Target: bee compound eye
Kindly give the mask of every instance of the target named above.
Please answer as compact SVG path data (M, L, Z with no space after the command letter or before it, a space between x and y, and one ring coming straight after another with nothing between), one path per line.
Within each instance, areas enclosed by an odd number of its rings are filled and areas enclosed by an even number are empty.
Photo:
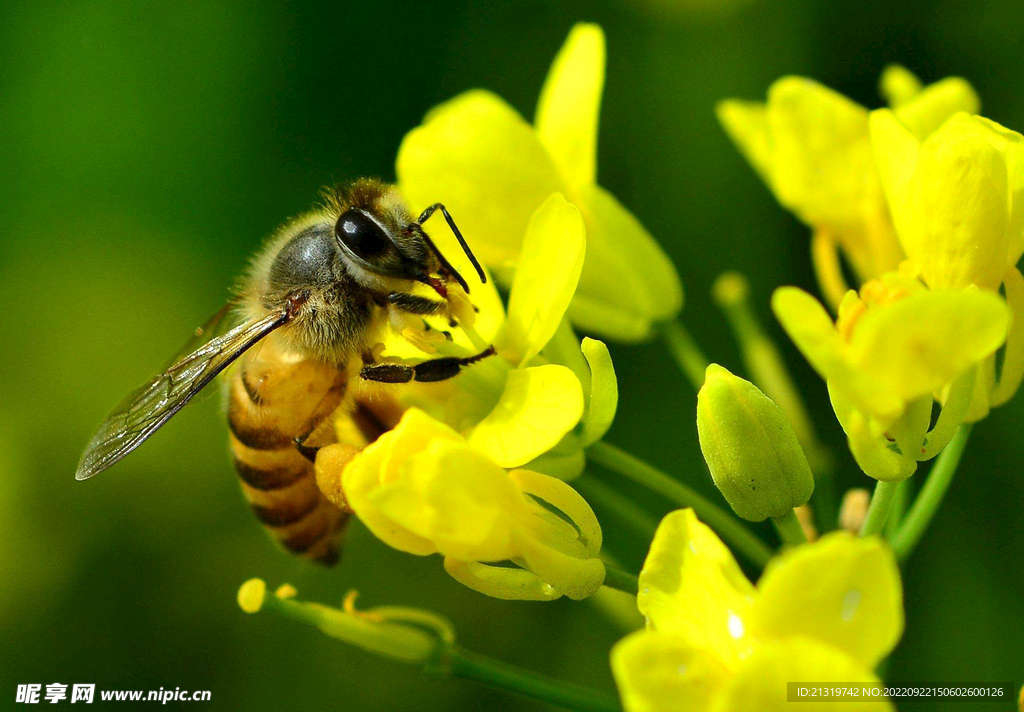
M351 209L344 212L339 218L335 227L336 239L357 256L361 258L372 258L380 255L386 250L390 242L382 227L374 220L362 211Z

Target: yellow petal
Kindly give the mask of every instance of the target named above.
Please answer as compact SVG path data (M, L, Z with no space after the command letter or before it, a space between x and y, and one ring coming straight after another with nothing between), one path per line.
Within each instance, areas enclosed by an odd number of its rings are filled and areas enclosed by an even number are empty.
M752 602L753 588L726 547L708 527L701 523L690 509L673 511L663 519L656 532L639 578L638 606L654 629L678 633L703 642L725 661L734 660L748 651L752 643L746 629L746 619Z
M587 446L603 437L612 424L617 408L618 395L617 382L611 357L607 347L603 342L584 336L581 347L591 370L591 389L584 422L582 436L583 445Z
M611 665L625 712L706 712L729 677L729 671L724 662L712 651L701 645L699 641L691 641L680 635L656 631L639 631L626 636L614 646L611 652Z
M773 150L772 139L768 125L767 108L764 103L729 99L721 102L716 107L716 113L720 122L741 153L770 188L772 187Z
M476 562L459 560L448 557L444 561L445 570L458 582L472 589L491 597L506 600L521 600L542 601L558 599L562 594L541 580L534 574L524 569L492 566Z
M631 212L619 203L613 195L596 185L582 187L577 193L586 226L587 254L576 295L568 311L571 321L587 332L622 341L637 341L648 337L655 323L675 316L681 310L683 299L682 285L674 266L661 247Z
M894 708L885 697L826 699L801 700L797 708L788 699L788 683L823 683L881 685L880 680L868 669L839 650L817 641L798 637L768 644L757 649L724 687L713 708L715 712L790 712L794 709L803 709L819 712L892 712Z
M904 619L900 575L892 550L879 537L859 538L847 532L836 532L825 535L816 543L788 550L772 562L758 583L758 593L750 616L752 632L759 637L778 639L799 636L813 639L842 650L870 670L893 649L902 635Z
M582 24L575 25L551 66L538 102L535 124L540 141L546 146L564 178L571 187L596 182L596 150L600 103L604 82L605 60L605 36L597 24Z
M966 80L958 77L949 77L928 86L914 97L895 108L896 116L914 135L923 140L941 126L943 122L958 112L966 112L975 115L980 109L980 100L973 88Z
M915 457L907 457L890 448L882 427L868 415L856 409L836 382L830 380L828 388L833 409L844 431L847 435L850 451L858 465L867 475L881 481L898 481L906 478L913 474L917 466Z
M473 89L431 110L422 125L406 135L397 154L396 169L400 190L411 205L424 207L439 201L445 204L479 258L494 270L500 279L510 274L510 265L517 257L531 215L551 194L563 189L562 182L548 153L529 124L500 97L482 90Z
M1005 291L1007 303L1012 313L1012 321L1007 338L1007 345L998 384L992 394L992 406L1001 405L1010 400L1017 391L1024 376L1024 277L1016 267L1010 267L1004 278Z
M378 488L369 498L380 512L417 536L430 541L440 554L466 560L498 561L514 557L513 532L519 519L528 515L527 503L504 469L500 468L482 453L465 443L436 440L422 452L409 458L404 464L401 478Z
M911 71L900 65L890 64L884 70L880 79L880 92L889 104L893 107L906 103L921 91L922 85L920 81Z
M580 557L565 553L559 546L542 540L523 536L518 542L518 558L526 569L534 573L543 581L560 593L573 600L583 600L600 589L605 578L605 566L597 557Z
M811 365L834 388L839 389L854 406L882 417L895 418L902 412L903 402L890 391L875 386L872 374L853 368L846 356L846 347L824 308L810 295L794 287L782 287L775 291L772 298L772 308L783 327Z
M877 168L899 239L904 249L909 254L918 250L910 193L911 183L916 169L920 143L911 131L900 122L893 111L886 109L872 111L869 118L871 142Z
M544 501L562 512L578 531L578 537L589 555L595 556L600 552L602 544L602 534L600 525L591 507L582 496L566 483L553 477L528 470L519 469L510 473L510 477L528 494Z
M527 227L509 298L508 315L504 337L508 342L508 348L520 355L520 364L526 364L546 346L558 328L576 289L584 263L586 247L586 234L580 212L559 193L552 195L536 210Z
M563 366L548 364L510 372L504 391L496 407L476 427L470 436L470 444L489 454L500 466L508 468L521 466L555 446L579 421L583 412L583 393L578 380L571 370Z
M768 122L773 142L772 184L778 200L812 227L827 227L839 233L858 229L861 219L861 208L869 181L874 179L875 173L868 135L867 111L858 104L814 81L800 77L785 77L773 83L768 96Z
M883 308L869 309L861 318L849 342L850 361L859 372L871 374L874 388L896 394L905 403L936 391L969 367L993 353L1004 341L1009 323L1008 311L1002 299L992 292L956 291L924 292L907 297Z
M922 144L910 190L914 220L911 244L905 244L908 256L920 264L925 281L933 288L978 286L996 289L1006 268L1010 247L1008 230L1010 217L1008 168L1001 152L977 132L977 125L967 114L958 114Z

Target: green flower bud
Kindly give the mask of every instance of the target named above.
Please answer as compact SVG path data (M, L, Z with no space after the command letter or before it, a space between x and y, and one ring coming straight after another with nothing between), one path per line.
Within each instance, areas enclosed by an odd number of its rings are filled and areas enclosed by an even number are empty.
M707 367L704 385L698 394L697 421L700 446L715 483L738 516L751 521L762 521L768 517L779 517L808 502L814 487L813 476L795 434L779 407L751 383L734 375L716 363Z

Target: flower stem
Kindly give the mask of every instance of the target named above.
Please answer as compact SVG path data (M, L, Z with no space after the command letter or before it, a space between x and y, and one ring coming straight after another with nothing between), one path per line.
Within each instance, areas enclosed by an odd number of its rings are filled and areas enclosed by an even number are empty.
M892 508L893 499L900 482L890 482L878 481L871 499L866 516L860 530L860 536L867 536L877 534L881 532Z
M669 350L683 372L691 382L695 390L699 391L704 382L705 374L709 361L695 341L683 325L679 318L661 323L661 332Z
M454 646L448 650L446 664L442 669L455 677L479 681L492 687L511 691L530 698L573 710L603 712L620 712L621 708L618 701L613 696L585 687L552 679L458 647Z
M606 575L603 585L635 596L638 592L638 577L621 569L605 564Z
M435 638L423 630L422 620L413 620L417 625L404 624L392 616L387 620L379 620L381 608L365 613L347 613L321 605L301 602L266 593L261 608L318 628L325 633L378 655L417 665L427 674L471 679L536 700L583 712L620 712L621 708L615 697L592 689L547 677L462 648L452 643L449 636L440 635Z
M717 531L720 535L751 562L762 568L772 555L771 549L760 539L743 526L739 520L696 492L672 477L618 447L599 440L590 446L587 451L594 461L638 484L665 497L680 506L692 508L700 519Z
M784 545L789 546L796 546L807 542L806 535L795 514L794 510L792 510L780 517L773 517L772 522L780 536Z
M899 559L906 559L917 544L941 503L952 481L969 438L972 426L967 424L961 426L950 442L938 457L918 495L900 528L892 540L893 547Z

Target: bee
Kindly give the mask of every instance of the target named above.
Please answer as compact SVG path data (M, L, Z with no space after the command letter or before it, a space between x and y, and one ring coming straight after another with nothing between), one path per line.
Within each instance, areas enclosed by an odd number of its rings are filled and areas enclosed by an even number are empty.
M415 343L428 315L443 316L455 327L460 305L465 310L469 285L421 227L436 210L442 214L483 283L487 277L446 209L441 203L430 206L414 220L394 186L365 178L344 189L327 191L324 205L282 227L256 258L236 297L194 338L168 368L125 398L96 430L79 462L77 480L86 480L114 465L145 441L236 359L227 387L227 414L231 452L244 494L258 519L288 551L328 566L336 563L348 513L331 503L317 488L314 465L317 449L335 441L334 414L349 412L369 441L386 427L360 397L366 382L395 383L442 381L454 377L465 367L494 353L493 346L469 358L439 357L415 363L379 361L377 357L387 329L391 327ZM221 334L233 310L238 325Z

